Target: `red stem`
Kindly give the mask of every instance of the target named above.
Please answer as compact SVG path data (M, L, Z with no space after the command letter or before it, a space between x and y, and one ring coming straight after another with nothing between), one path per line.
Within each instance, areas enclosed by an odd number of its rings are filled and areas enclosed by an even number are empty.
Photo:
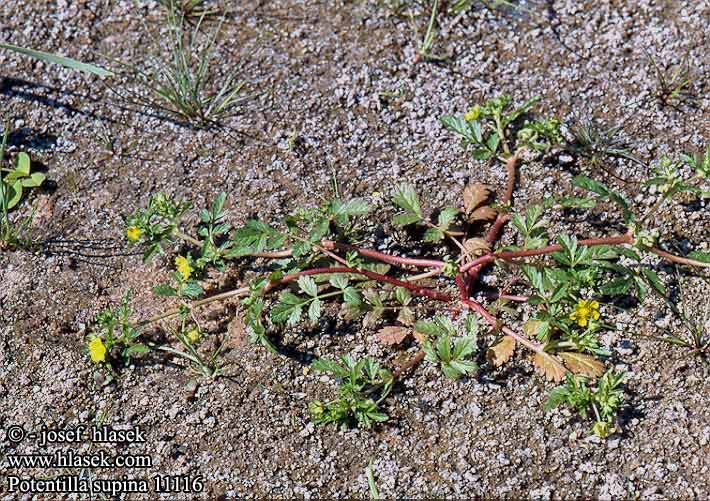
M446 294L436 290L420 286L391 277L366 270L357 269L348 267L326 267L322 268L316 268L299 272L284 276L280 279L269 282L264 289L264 294L277 286L285 284L295 280L302 276L322 274L343 273L359 274L367 277L371 279L392 284L410 290L416 295L428 297L445 302L450 302L454 299Z
M483 306L469 298L469 279L464 273L458 273L455 279L459 292L459 300L481 315L488 323L495 328L498 324L497 319Z
M677 256L674 255L660 249L653 247L647 249L648 251L662 257L671 262L697 267L702 267L706 268L710 267L710 263L706 262L698 261L693 259Z
M465 272L474 267L484 265L499 259L510 259L548 254L562 249L561 245L557 244L553 244L539 249L529 249L488 254L477 259L463 266L459 272ZM633 244L633 237L628 234L613 237L599 238L579 240L577 244L587 246L629 244Z
M399 265L408 265L420 267L431 267L440 268L446 265L444 261L429 259L420 259L395 256L370 249L362 248L343 243L336 242L328 240L322 240L321 245L328 250L338 249L347 251L356 252L364 256L379 260L390 264Z
M512 201L512 198L515 186L516 174L516 168L518 159L518 155L521 153L519 149L515 154L508 158L506 162L507 174L507 182L506 191L504 197L502 201L504 205L505 204Z
M500 231L504 225L506 223L510 220L510 216L507 214L499 213L494 223L489 230L486 237L486 240L489 245L493 245L498 239Z
M487 310L484 306L468 297L468 287L466 281L467 279L465 274L461 273L456 276L456 283L459 288L459 300L472 309L477 312L496 330L499 326L499 320ZM529 349L537 353L543 352L542 346L536 344L528 339L524 336L516 333L507 327L503 326L501 328L503 333L512 337Z

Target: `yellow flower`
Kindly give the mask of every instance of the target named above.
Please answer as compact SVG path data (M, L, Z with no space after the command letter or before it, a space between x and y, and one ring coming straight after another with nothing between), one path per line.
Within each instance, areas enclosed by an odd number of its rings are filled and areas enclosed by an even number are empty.
M479 118L480 114L480 105L475 105L475 106L471 108L465 113L464 118L467 121L471 121L476 120Z
M97 337L93 337L88 344L89 352L90 357L93 362L97 363L104 362L107 350L101 338Z
M197 344L200 340L201 336L201 334L198 328L194 328L187 332L186 336L189 341L193 344Z
M599 307L599 303L594 300L580 300L575 307L574 311L570 314L569 318L574 321L576 321L579 326L584 327L587 325L590 319L597 320L600 318Z
M610 434L612 430L609 423L603 422L598 420L593 427L593 433L601 438L607 438Z
M142 231L139 227L135 226L131 226L127 228L126 232L127 238L131 241L137 241L141 238Z
M182 256L175 257L175 263L177 267L177 270L180 274L184 280L188 280L192 272L192 269L188 260L188 259Z

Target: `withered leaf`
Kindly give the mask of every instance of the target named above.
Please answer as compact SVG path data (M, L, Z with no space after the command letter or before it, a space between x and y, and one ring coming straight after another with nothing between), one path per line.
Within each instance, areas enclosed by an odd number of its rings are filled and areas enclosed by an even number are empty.
M581 374L593 377L600 377L604 371L604 364L600 361L590 355L574 352L560 352L559 354L570 371L576 374Z
M531 338L536 338L541 328L545 325L541 320L529 320L523 324L523 329L526 335Z
M486 357L495 367L499 367L508 361L514 353L516 345L515 339L511 336L507 335L502 338L498 343L490 347L487 352Z
M463 191L463 195L464 211L469 214L486 202L490 195L491 191L488 186L480 183L468 183Z
M413 335L416 340L419 344L423 344L427 339L427 335L415 330L414 329Z
M383 343L387 345L395 345L400 343L406 339L411 332L411 329L405 327L395 326L388 326L379 330L376 335L379 340Z
M534 366L550 381L559 382L563 380L567 371L565 367L554 357L547 353L539 352L534 355L533 362Z
M474 256L481 256L490 253L491 249L489 243L485 239L481 238L469 238L464 241L463 244L464 247L468 253Z
M478 208L469 214L467 218L470 223L493 220L497 214L496 210L489 206L483 206Z
M366 328L372 327L383 315L385 310L381 307L375 307L370 311L366 314L363 320L363 326Z
M345 320L355 320L360 317L363 313L362 309L357 305L348 303L343 303L341 306L340 312L342 316Z
M400 309L397 320L404 325L409 326L414 326L415 322L415 315L413 309L406 307Z

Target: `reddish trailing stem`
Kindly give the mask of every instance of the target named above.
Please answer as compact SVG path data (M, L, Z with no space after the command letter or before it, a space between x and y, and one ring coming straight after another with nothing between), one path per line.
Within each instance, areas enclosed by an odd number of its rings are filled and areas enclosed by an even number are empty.
M456 277L455 281L459 291L459 300L472 309L477 312L494 328L498 328L498 321L487 309L477 302L470 299L469 296L470 279L464 273L459 273Z
M529 249L488 254L468 263L461 268L459 272L465 272L475 267L485 265L499 259L503 259L508 260L517 258L528 257L547 254L562 250L562 246L558 244L554 244L538 249ZM612 237L579 240L578 245L591 246L608 245L633 244L633 237L629 234Z
M652 248L648 248L647 250L671 262L692 266L699 267L710 268L710 263L706 262L698 261L693 259L677 256L674 255L660 249L654 247Z
M518 155L520 154L520 150L515 152L515 154L508 158L506 162L507 176L507 180L506 191L503 198L502 203L505 204L511 202L514 190L516 177L516 170L518 159Z
M494 223L489 230L486 237L486 240L489 245L492 245L498 240L500 232L503 226L510 220L510 215L506 214L499 213Z
M542 347L507 327L499 325L499 320L482 305L468 297L468 284L467 280L471 280L463 273L459 273L456 278L456 283L459 289L459 300L467 306L478 313L495 329L500 328L503 333L512 337L524 346L537 353L541 353L544 351Z
M322 274L343 273L359 274L380 282L384 282L408 289L416 295L428 297L445 302L450 302L454 299L446 294L433 289L420 286L391 277L366 270L357 269L348 267L326 267L322 268L316 268L287 275L277 280L269 282L264 289L264 293L268 292L278 285L282 285L298 279L302 276Z
M367 257L391 264L398 265L409 265L419 267L429 267L440 268L444 266L445 262L440 260L411 258L395 256L370 249L362 248L343 243L340 243L328 240L322 240L321 245L325 248L330 250L337 249L348 251L355 252Z

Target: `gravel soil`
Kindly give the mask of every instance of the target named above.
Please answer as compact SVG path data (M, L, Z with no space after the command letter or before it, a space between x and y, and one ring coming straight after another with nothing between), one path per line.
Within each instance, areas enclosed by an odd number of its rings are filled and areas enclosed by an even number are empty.
M412 64L427 22L424 14L414 19L420 34L385 1L229 1L231 12L217 45L215 72L238 62L256 94L222 130L195 130L154 110L128 105L97 79L0 50L0 104L12 128L9 152L27 151L52 181L29 197L18 213L37 212L32 227L36 250L0 251L0 430L19 424L29 433L102 422L118 430L140 426L146 442L112 445L88 443L42 445L28 438L16 444L0 432L1 475L47 478L80 473L87 478L150 478L160 474L202 476L202 494L160 494L166 499L369 497L366 468L371 458L380 495L392 498L508 498L707 499L710 495L710 386L706 362L653 337L685 332L664 303L652 298L624 313L607 307L602 314L618 328L602 340L614 355L608 363L628 372L626 403L615 434L605 441L589 436L589 425L562 408L545 414L542 407L552 386L536 373L525 352L497 371L485 363L475 377L449 382L432 365L422 364L398 386L385 406L392 420L370 431L314 427L306 411L311 400L333 398L335 381L303 369L314 356L346 354L376 356L386 364L415 353L381 346L373 328L345 325L333 313L315 329L284 333L285 355L274 355L234 337L225 358L233 364L229 378L195 382L182 361L156 354L145 355L107 384L86 356L84 337L96 315L132 288L137 319L152 315L167 305L150 291L172 268L170 254L146 264L125 244L123 218L159 191L189 199L199 208L221 191L228 192L229 220L236 225L253 216L273 220L328 193L333 174L347 195L365 197L378 208L371 223L379 239L373 245L417 254L387 223L387 195L401 179L415 184L431 208L459 203L462 186L470 179L503 188L505 171L473 159L438 120L442 115L463 113L471 104L507 92L519 103L534 95L543 96L536 110L568 121L591 113L620 132L641 162L607 158L595 169L578 157L556 153L523 163L515 198L516 211L552 195L579 194L570 183L581 172L624 191L641 209L654 205L658 193L639 184L649 176L648 162L667 154L703 150L710 141L710 4L705 1L555 1L523 4L521 9L489 11L476 5L462 16L445 16L433 50L448 57L445 62ZM105 64L99 53L141 64L157 40L164 39L165 17L157 2L119 0L4 1L0 7L0 40ZM656 217L664 246L678 253L708 249L710 217L706 201L667 204ZM9 468L7 455L63 450L150 455L151 468ZM562 230L588 237L615 234L622 226L617 214L603 205L587 213L561 214L551 218L551 233ZM692 84L690 97L664 106L656 97L658 82L650 57L662 68L689 66ZM699 315L708 308L708 275L682 269L683 296L690 311ZM203 315L211 343L233 328L238 302L210 307ZM208 295L236 284L264 263L247 261L207 280ZM678 284L678 274L660 259L646 258L665 282ZM1 499L17 499L2 478ZM116 89L131 88L129 81L107 80ZM129 494L126 499L155 499L154 494ZM512 242L513 232L507 228L503 241Z

